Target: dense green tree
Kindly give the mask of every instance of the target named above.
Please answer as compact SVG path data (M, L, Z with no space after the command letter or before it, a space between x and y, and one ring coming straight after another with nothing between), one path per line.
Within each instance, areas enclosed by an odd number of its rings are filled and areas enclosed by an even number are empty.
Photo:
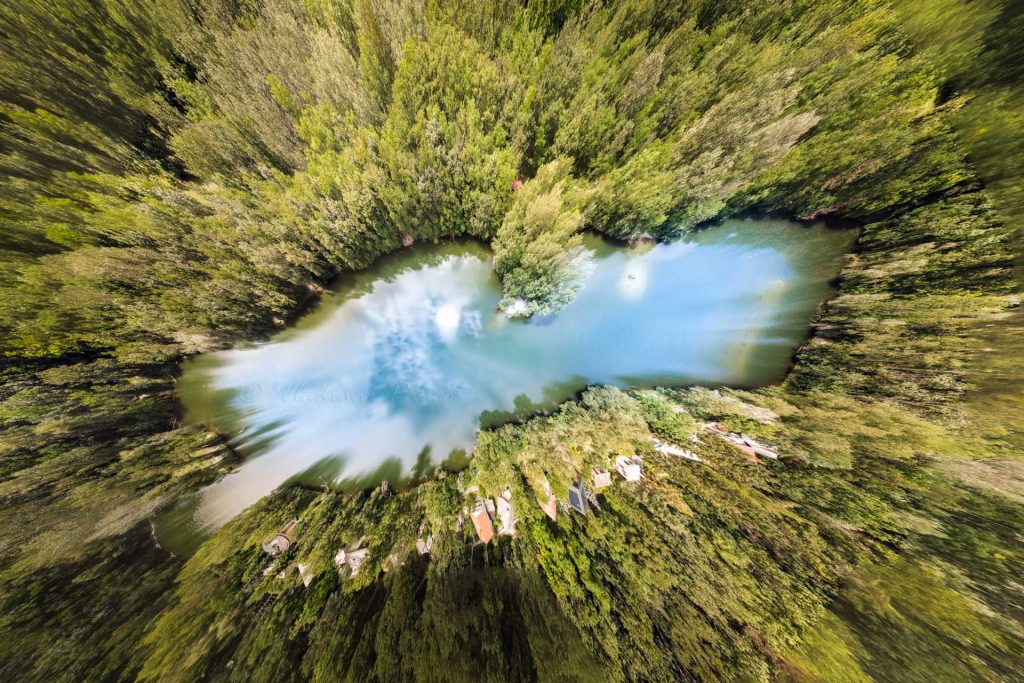
M564 159L551 162L540 168L536 176L520 188L493 242L495 257L494 270L502 280L504 296L499 305L514 315L548 314L558 310L573 299L587 265L589 253L584 249L579 231L583 224L583 215L577 207L579 190L568 185L569 162Z

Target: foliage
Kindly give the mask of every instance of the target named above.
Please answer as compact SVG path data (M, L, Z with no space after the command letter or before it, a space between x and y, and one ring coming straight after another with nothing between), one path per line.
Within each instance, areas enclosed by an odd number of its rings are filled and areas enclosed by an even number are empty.
M583 215L574 206L573 189L565 187L570 165L567 159L552 161L538 170L537 176L521 187L493 242L495 271L502 280L504 295L499 305L508 309L518 298L527 301L526 314L550 314L563 307L573 299L580 286L579 280L589 258L578 232L583 222Z
M454 680L527 680L1010 679L1021 672L1019 506L1010 484L1019 452L1019 387L1001 375L1019 365L1014 228L1021 215L1019 6L1005 0L912 2L794 0L780 3L581 1L211 0L16 0L0 7L0 352L0 605L4 680ZM442 475L390 496L283 489L212 534L189 559L174 558L159 546L149 521L231 469L235 457L223 436L182 422L173 379L184 356L260 337L300 312L334 275L363 267L405 243L470 237L491 241L505 306L546 315L571 302L586 264L579 231L589 228L620 239L666 239L745 209L857 221L862 235L783 385L747 391L675 388L630 393L597 386L553 414L479 433L474 460L461 479ZM620 453L644 455L645 479L603 490L592 513L549 520L535 503L549 488L564 501L570 484ZM516 537L474 547L471 526L455 527L469 483L491 496L509 488L521 519ZM780 462L754 462L700 425L712 420L779 448ZM259 546L293 515L301 519L296 547L272 560ZM335 552L363 540L371 555L357 577L334 565ZM652 437L694 448L702 463L656 454ZM434 537L429 560L411 550L425 533ZM299 580L299 562L313 574L308 588Z

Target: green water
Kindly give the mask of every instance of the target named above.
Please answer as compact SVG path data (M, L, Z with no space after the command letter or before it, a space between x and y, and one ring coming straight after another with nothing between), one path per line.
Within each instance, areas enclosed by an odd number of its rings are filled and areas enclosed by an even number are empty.
M762 219L729 221L670 244L621 247L591 236L586 245L595 253L578 298L554 317L512 321L496 312L499 290L485 246L470 243L419 246L396 253L365 272L345 276L312 312L268 343L203 355L188 363L178 386L190 420L202 420L233 436L233 443L247 458L238 470L206 489L186 515L199 528L215 528L283 483L294 478L311 483L372 483L382 478L396 479L471 450L476 431L566 400L591 383L636 386L705 384L750 387L781 381L819 303L830 295L830 284L854 238L853 232Z

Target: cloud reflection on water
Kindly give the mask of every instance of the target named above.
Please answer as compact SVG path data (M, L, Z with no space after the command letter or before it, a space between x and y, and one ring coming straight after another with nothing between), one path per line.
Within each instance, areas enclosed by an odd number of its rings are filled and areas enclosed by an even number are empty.
M251 458L238 470L205 490L198 514L202 523L217 527L286 480L331 456L339 459L341 477L365 476L393 458L409 471L427 446L437 460L456 449L470 449L483 412L516 411L516 401L562 400L587 383L623 383L645 377L654 382L756 385L780 378L816 304L828 295L828 284L848 246L850 236L776 221L731 221L688 240L641 250L610 247L590 240L599 253L576 301L555 316L536 321L510 322L495 313L499 296L486 253L459 247L430 247L397 255L388 275L348 296L343 291L325 300L311 316L271 343L212 354L189 366L182 380L182 394L194 417L236 432L235 444Z

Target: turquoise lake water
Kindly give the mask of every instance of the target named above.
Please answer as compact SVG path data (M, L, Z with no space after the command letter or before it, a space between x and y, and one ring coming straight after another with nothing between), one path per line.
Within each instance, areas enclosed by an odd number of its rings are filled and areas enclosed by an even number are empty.
M188 515L199 528L215 528L286 481L366 484L407 475L420 463L437 463L471 450L476 431L562 402L592 383L626 386L691 385L752 387L781 381L818 305L830 295L830 284L852 244L855 232L777 220L730 220L672 243L626 247L591 236L586 240L595 257L576 300L553 317L510 321L495 310L500 295L486 246L470 243L417 246L387 257L368 271L344 276L310 313L267 343L207 354L188 361L178 387L191 421L203 421L228 434L246 459L239 469L203 491Z

